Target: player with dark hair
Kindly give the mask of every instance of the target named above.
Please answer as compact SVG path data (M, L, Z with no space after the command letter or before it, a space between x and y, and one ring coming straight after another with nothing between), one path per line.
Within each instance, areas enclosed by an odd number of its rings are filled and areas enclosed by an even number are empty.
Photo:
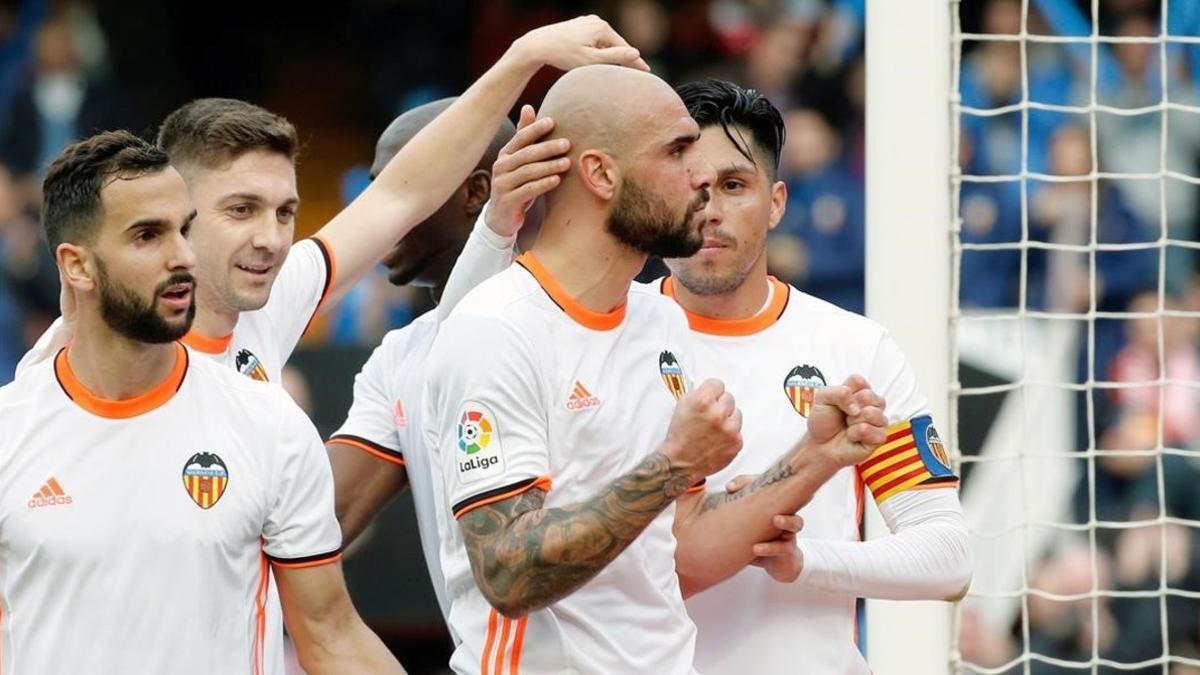
M807 295L767 274L765 251L767 233L781 221L786 204L786 185L775 178L785 134L781 115L761 94L718 79L680 85L677 91L701 130L695 147L717 170L701 229L703 244L694 256L666 259L671 275L648 287L674 299L686 312L699 368L724 380L743 408L745 449L725 468L713 475L713 484L745 474L762 474L755 478L738 478L729 486L736 494L769 480L778 451L809 430L816 399L824 388L854 373L862 373L887 402L888 440L856 467L840 469L800 512L805 528L797 542L786 536L754 546L758 561L783 587L758 570L744 569L727 581L688 599L687 607L698 627L696 666L706 673L792 672L801 653L806 673L867 673L867 666L855 645L855 598L956 600L966 592L972 569L968 537L951 467L913 373L888 331L874 322ZM870 542L858 541L865 487L870 490L893 534ZM508 256L472 256L473 268L456 269L452 278L485 277L507 264ZM684 519L730 497L720 493L682 497L677 508ZM509 235L521 225L516 214L496 228L498 235Z
M50 166L44 184L43 224L76 310L71 344L0 390L0 646L0 671L16 673L152 673L260 675L266 671L266 598L271 570L300 659L308 673L403 673L393 656L358 616L347 593L340 565L340 535L333 513L333 482L313 425L279 387L256 382L194 355L177 341L190 329L194 315L195 257L187 239L196 216L184 181L161 150L125 132L107 132L73 144Z

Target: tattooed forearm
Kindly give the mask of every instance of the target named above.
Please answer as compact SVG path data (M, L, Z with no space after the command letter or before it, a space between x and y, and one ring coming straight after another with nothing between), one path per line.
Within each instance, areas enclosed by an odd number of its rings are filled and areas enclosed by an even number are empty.
M800 450L801 446L797 445L748 485L735 493L723 492L710 493L706 495L700 507L701 513L715 509L721 506L744 498L766 487L776 484L794 476L797 472L794 461Z
M515 497L469 511L460 522L476 582L487 599L504 614L514 617L548 605L578 589L621 553L654 518L689 488L689 472L673 467L665 454L655 452L592 498L577 504L551 509L543 508L545 492L533 489Z

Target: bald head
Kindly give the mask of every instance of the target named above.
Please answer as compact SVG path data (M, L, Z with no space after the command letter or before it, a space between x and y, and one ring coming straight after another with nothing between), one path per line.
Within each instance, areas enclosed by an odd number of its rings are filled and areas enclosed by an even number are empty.
M546 194L546 215L541 234L551 247L555 241L569 241L564 233L584 227L599 229L627 248L645 254L679 258L698 251L703 241L696 216L706 205L715 171L693 147L700 136L699 127L676 92L659 77L635 69L597 65L578 68L565 73L546 95L539 115L554 119L554 136L570 140L572 165L558 186Z
M555 121L554 137L566 137L572 141L572 154L576 155L589 149L598 149L616 157L624 155L645 139L649 131L687 116L687 111L679 97L667 83L653 74L630 68L607 65L590 65L568 71L547 91L538 117L552 117Z
M370 174L372 178L376 177L399 151L429 123L448 108L457 99L453 97L438 100L413 108L399 116L386 128L377 141L376 151ZM515 126L506 118L501 123L491 142L475 168L489 170L495 161L499 152L515 133Z

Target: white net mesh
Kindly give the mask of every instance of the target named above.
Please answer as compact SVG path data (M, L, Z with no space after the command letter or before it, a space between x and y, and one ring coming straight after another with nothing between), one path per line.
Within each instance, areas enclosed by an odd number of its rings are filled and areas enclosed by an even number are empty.
M978 564L971 592L958 609L954 662L958 672L995 673L1125 672L1200 673L1200 391L1199 309L1195 260L1200 154L1200 1L993 0L952 4L952 206L953 210L951 438L961 454L965 505Z

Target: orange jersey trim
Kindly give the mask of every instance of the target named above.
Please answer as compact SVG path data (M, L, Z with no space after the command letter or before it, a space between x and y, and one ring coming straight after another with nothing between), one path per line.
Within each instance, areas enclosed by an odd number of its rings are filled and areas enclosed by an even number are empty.
M97 416L113 419L127 419L149 412L160 407L169 401L182 385L188 366L188 357L186 349L176 341L175 345L175 364L165 379L155 385L149 390L132 398L121 400L105 399L91 392L76 376L70 366L68 355L68 347L61 349L55 359L54 370L59 383L65 394L80 407Z
M542 264L531 252L525 252L514 261L527 270L535 279L551 299L575 322L589 329L603 331L614 329L622 323L626 315L627 303L623 302L610 312L598 312L589 309L567 293Z
M783 314L790 299L790 287L771 275L768 279L774 290L771 300L767 307L750 317L739 319L719 319L701 315L683 308L691 329L699 333L722 336L746 336L758 333L774 325ZM665 277L661 286L661 292L678 303L673 278Z
M350 446L365 452L390 463L405 467L405 462L402 456L395 451L373 443L363 438L346 435L334 435L326 442L331 444L335 443Z
M187 346L199 352L211 355L217 355L225 353L228 349L233 340L234 335L231 333L222 337L212 337L206 336L192 329L180 339Z
M456 505L453 511L454 518L460 519L473 510L483 506L502 501L536 488L549 493L552 486L551 477L543 475L534 479L523 480L514 485L511 489L499 488L504 491L495 494L483 493L475 498L470 498Z
M256 612L253 661L256 675L261 675L264 669L265 633L265 609L267 593L269 582L269 562L265 553L260 550L260 579L255 602Z

